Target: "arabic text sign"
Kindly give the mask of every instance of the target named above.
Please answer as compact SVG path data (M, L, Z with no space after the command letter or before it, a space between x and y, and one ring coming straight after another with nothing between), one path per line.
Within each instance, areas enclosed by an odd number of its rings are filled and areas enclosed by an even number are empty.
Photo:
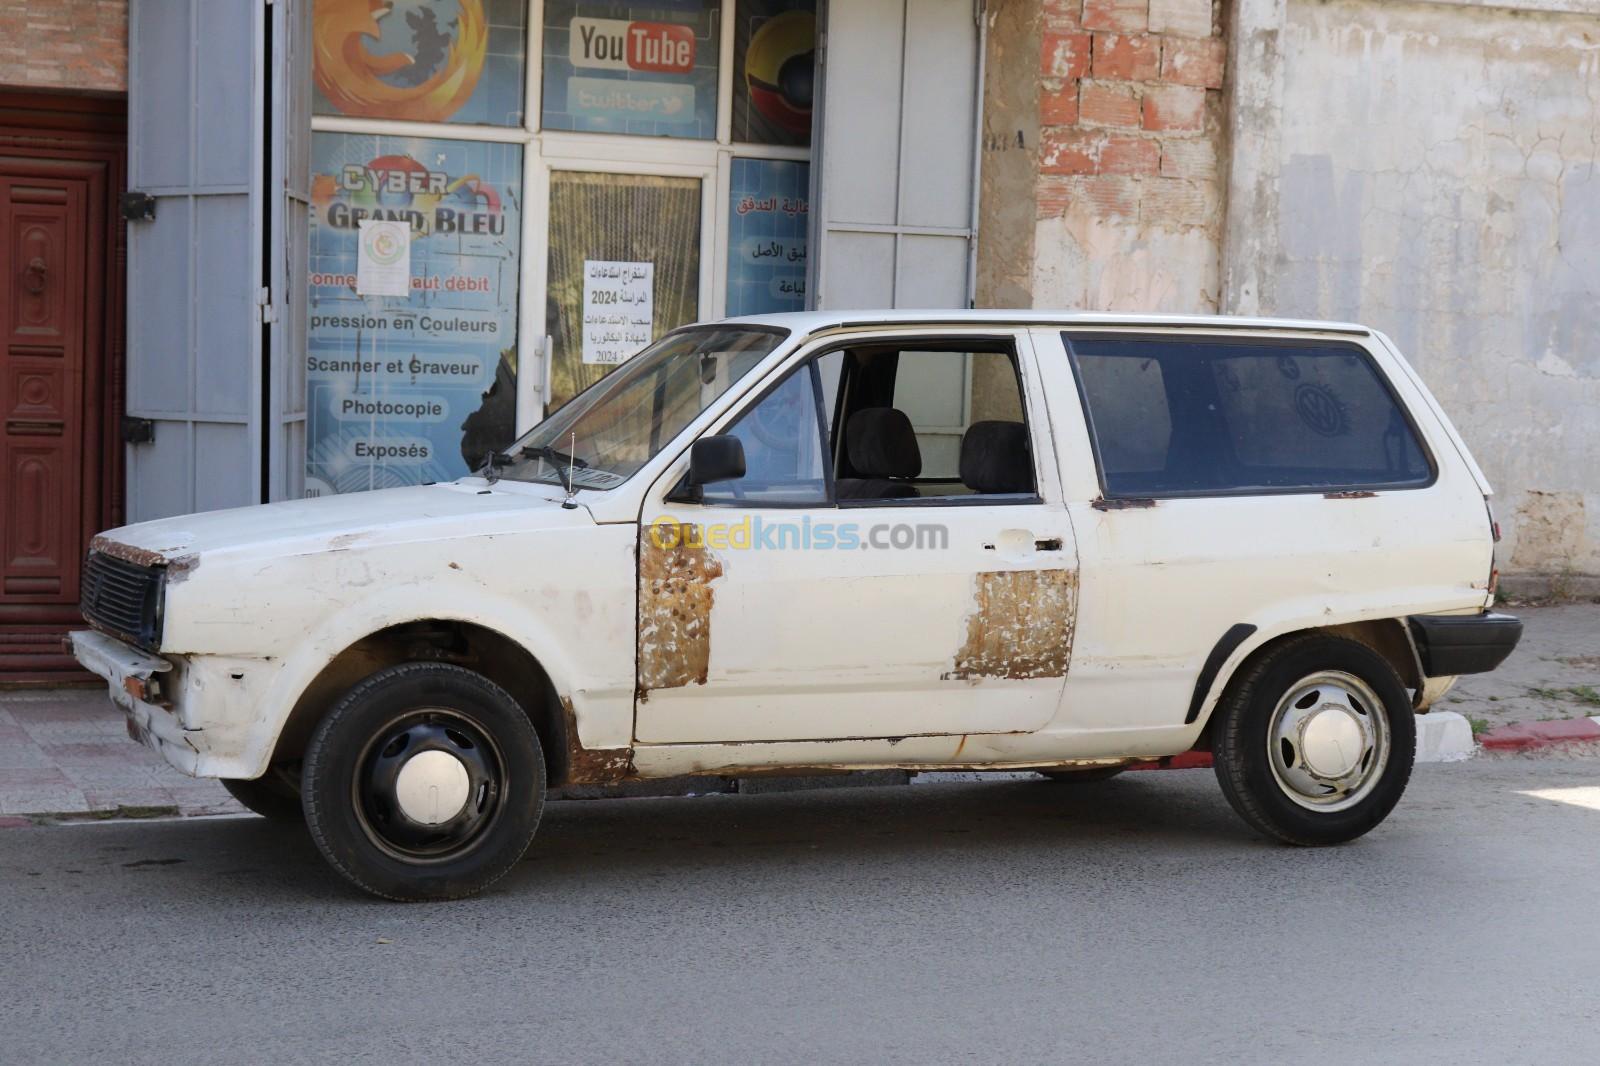
M586 260L584 267L582 363L616 366L649 344L653 334L653 284L654 264L649 262L619 262Z
M809 198L809 164L796 161L734 158L731 176L729 224L727 311L728 316L804 310L806 306Z

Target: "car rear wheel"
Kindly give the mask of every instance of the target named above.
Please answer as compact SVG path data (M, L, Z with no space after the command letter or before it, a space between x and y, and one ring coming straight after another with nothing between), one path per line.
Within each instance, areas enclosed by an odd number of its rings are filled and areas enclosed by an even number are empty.
M1408 693L1392 667L1370 647L1343 639L1307 635L1288 641L1253 663L1230 686L1219 705L1212 739L1215 773L1227 799L1241 817L1264 835L1292 844L1311 846L1341 843L1363 835L1381 822L1396 805L1408 781L1415 755L1415 721Z
M451 899L477 893L509 871L529 845L541 815L546 786L543 750L527 716L510 694L483 676L457 666L435 663L408 663L381 670L354 687L325 717L311 737L304 764L302 787L308 828L324 858L348 881L371 894L397 900Z
M262 777L255 779L222 779L221 784L237 801L252 812L274 821L299 823L304 817L298 780L288 768L275 765L270 767Z

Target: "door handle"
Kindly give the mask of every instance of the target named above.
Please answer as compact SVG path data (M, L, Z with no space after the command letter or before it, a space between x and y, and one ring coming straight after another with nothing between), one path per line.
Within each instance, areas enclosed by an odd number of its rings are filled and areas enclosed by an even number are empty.
M1021 558L1033 552L1059 552L1063 550L1063 539L1059 537L1039 538L1029 531L1020 529L1001 530L995 539L982 542L982 548L987 551L1001 551L1010 558Z

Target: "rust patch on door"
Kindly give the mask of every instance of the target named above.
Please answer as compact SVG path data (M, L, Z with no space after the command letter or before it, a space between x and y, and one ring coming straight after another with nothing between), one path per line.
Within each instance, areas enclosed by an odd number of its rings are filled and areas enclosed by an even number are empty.
M710 656L710 620L715 592L710 584L724 573L721 561L706 550L701 530L695 525L654 522L644 528L640 541L640 580L637 685L641 698L651 690L706 683Z
M966 641L956 653L953 670L944 676L949 679L1001 678L1022 679L1066 676L1074 633L1078 573L1072 570L979 572L973 611L967 616Z

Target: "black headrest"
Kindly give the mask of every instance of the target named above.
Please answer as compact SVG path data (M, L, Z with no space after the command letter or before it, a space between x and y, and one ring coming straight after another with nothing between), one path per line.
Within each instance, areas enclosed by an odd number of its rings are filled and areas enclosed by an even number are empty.
M1023 423L1008 421L980 421L971 425L962 437L958 472L963 483L978 493L1019 493L1033 490L1034 485L1027 430Z
M915 478L921 474L921 456L915 433L909 418L900 410L893 408L864 408L852 414L846 426L846 447L850 464L859 478Z

